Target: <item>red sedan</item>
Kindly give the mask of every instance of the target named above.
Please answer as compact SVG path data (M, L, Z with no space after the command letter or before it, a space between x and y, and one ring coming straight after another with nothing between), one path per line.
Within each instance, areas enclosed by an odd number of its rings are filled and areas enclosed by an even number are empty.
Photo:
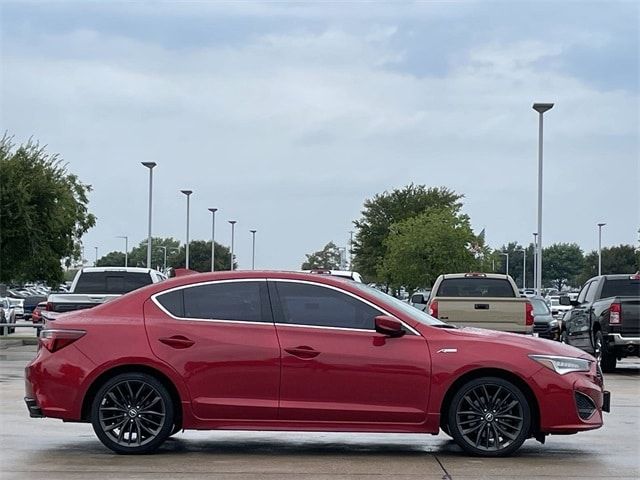
M603 380L594 358L582 351L560 343L530 337L447 325L408 305L367 286L329 276L281 272L236 271L184 276L148 286L92 309L62 314L42 331L37 356L26 368L26 402L32 417L47 416L74 422L91 422L99 440L117 453L145 453L157 449L169 436L182 429L211 429L437 433L442 429L470 454L500 457L515 452L528 437L543 441L547 434L567 434L602 427L603 411L609 410L609 394L603 390Z

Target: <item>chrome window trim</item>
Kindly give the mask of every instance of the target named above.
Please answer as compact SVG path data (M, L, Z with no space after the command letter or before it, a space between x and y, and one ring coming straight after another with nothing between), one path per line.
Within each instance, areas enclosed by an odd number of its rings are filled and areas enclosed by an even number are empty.
M285 279L274 278L272 279L267 279L268 282L276 282L297 283L308 284L314 286L318 286L330 289L349 296L369 306L384 315L392 317L399 321L408 331L414 335L421 336L415 329L387 311L371 302L352 293L334 286L305 280ZM361 329L345 327L337 327L287 323L276 322L276 325L313 328L318 329L326 329L352 331L363 332L375 332L375 329Z
M161 311L174 320L217 323L287 326L302 328L322 329L361 332L375 332L375 329L362 329L343 327L322 326L275 322L260 322L245 320L208 319L200 318L179 317L174 315L165 308L156 297L179 290L206 285L215 284L245 282L276 282L299 283L327 288L349 296L373 308L383 314L394 318L400 322L410 333L417 336L421 336L419 332L406 323L382 308L369 301L347 291L331 285L304 280L269 278L250 278L248 279L234 279L212 280L206 281L174 287L154 294L150 297L152 301Z

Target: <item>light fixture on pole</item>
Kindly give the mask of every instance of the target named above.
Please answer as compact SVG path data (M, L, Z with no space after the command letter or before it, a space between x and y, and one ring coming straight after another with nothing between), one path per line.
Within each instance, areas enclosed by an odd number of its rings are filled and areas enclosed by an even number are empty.
M157 164L154 162L141 162L143 166L147 167L149 170L149 193L148 216L148 231L147 254L147 268L151 268L152 237L152 202L153 180L153 169Z
M208 209L212 214L212 231L211 244L212 242L211 251L211 272L215 272L215 266L214 262L215 258L215 214L218 209L216 208L208 208Z
M128 267L128 236L118 236L115 238L123 238L125 241L125 268Z
M597 225L599 230L598 233L598 276L602 275L602 269L601 262L602 258L601 251L602 253L601 245L602 231L602 227L606 225L606 223L598 223Z
M537 274L536 285L536 294L540 295L542 291L542 198L543 176L543 116L545 112L551 109L554 105L553 103L534 103L532 108L539 113L538 153L538 208L537 229L538 239L536 263L536 270Z
M501 255L506 256L506 267L505 274L508 275L509 273L509 253L507 252L500 252Z
M250 230L250 232L252 235L252 270L256 269L255 268L255 235L257 231L258 230Z
M523 279L522 286L523 290L526 289L526 249L522 248L515 251L519 251L523 253Z
M533 283L534 291L537 287L537 234L535 231L533 234L534 239L533 246Z
M234 269L234 231L235 225L238 221L232 220L227 221L231 224L231 241L230 260L231 258L230 266L230 270L233 271Z
M186 196L187 200L186 221L186 232L185 255L185 268L189 270L189 228L190 206L190 196L193 192L190 190L180 190Z

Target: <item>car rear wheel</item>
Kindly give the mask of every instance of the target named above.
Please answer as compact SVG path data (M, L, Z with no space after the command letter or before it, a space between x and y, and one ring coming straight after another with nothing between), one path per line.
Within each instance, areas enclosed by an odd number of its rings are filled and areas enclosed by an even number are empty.
M603 335L601 331L596 331L594 338L594 355L596 359L599 363L603 372L608 373L615 371L617 360L614 354L608 351L605 344Z
M174 426L174 416L172 400L165 386L153 376L142 373L125 373L116 376L105 383L98 391L92 403L91 420L95 433L105 446L117 453L126 454L136 454L149 453L157 449L170 435Z
M466 451L474 455L492 457L506 456L516 451L529 436L531 421L530 407L526 398L519 388L509 381L496 377L483 377L471 381L461 387L453 397L448 416L449 428L452 436L458 445Z

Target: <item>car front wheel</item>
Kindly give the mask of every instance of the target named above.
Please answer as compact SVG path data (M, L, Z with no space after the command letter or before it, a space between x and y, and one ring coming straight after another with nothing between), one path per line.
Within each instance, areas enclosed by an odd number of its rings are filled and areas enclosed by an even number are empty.
M172 400L165 386L153 376L142 373L126 373L115 376L105 383L98 391L92 403L91 420L95 433L105 446L119 454L136 454L149 453L157 449L170 435L174 426L174 416Z
M495 457L507 456L516 451L529 436L531 421L530 407L526 398L519 388L509 381L496 377L482 377L471 381L462 386L453 397L448 416L449 429L453 438L459 446L469 453L480 456Z

